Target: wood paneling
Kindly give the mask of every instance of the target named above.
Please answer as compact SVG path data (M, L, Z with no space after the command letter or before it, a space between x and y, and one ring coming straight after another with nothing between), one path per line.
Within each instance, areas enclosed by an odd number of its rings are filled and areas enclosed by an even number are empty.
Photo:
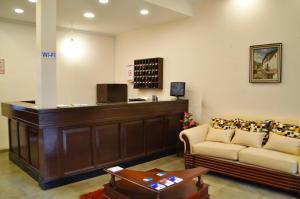
M92 136L91 129L88 127L82 127L84 128L79 128L65 129L62 131L63 141L63 151L64 157L63 155L64 163L64 173L67 174L77 171L85 169L90 168L93 166L92 157Z
M159 151L164 149L164 118L160 117L156 118L146 119L144 123L144 131L147 138L146 141L146 149L147 153L151 153Z
M139 121L125 122L121 124L121 128L122 138L123 152L122 157L127 158L133 157L145 154L145 139L143 126L143 122L144 121L140 120Z
M20 153L20 157L27 162L29 162L29 145L28 132L28 128L26 124L19 122L19 139Z
M52 178L56 178L63 175L64 171L63 170L63 156L64 154L62 148L62 133L59 129L55 128L44 128L41 132L40 130L39 139L39 144L40 142L39 148L40 174L43 178L47 179Z
M94 132L95 150L94 154L95 160L95 164L102 164L120 160L121 156L120 135L120 133L119 124L111 124L107 125L97 126L94 128Z
M180 120L182 119L183 115L182 113L178 113L174 114L171 114L167 116L166 117L166 138L165 140L166 146L171 148L175 146L177 147L179 144L179 134L181 131L181 125Z
M19 140L18 129L18 125L17 121L13 120L10 120L10 148L11 151L17 154L19 154Z
M10 144L10 159L13 161L37 180L42 188L47 188L60 185L85 178L87 178L92 175L100 174L101 169L110 165L133 162L144 160L173 153L176 146L176 142L178 119L176 115L182 115L183 111L188 111L188 100L172 101L100 104L97 106L80 107L68 108L38 109L34 108L34 104L30 104L22 102L10 103L2 103L2 115L6 116L9 120ZM21 155L19 153L21 147Z
M29 128L29 149L30 161L31 165L38 169L39 167L39 146L38 141L39 138L38 129L30 127Z

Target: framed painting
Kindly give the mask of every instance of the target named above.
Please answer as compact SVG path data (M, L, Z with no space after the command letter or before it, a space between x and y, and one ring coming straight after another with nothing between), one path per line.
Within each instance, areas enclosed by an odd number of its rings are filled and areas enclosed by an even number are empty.
M275 44L270 44L250 46L250 69L249 82L252 83L279 83L281 82L282 64L282 43L273 43Z

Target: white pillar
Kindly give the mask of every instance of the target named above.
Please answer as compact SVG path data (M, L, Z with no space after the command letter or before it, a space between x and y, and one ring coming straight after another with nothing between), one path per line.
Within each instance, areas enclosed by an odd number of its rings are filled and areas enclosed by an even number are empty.
M49 108L56 107L57 103L56 72L56 0L38 0L36 6L36 38L38 53L37 86L37 94L36 103L39 108Z

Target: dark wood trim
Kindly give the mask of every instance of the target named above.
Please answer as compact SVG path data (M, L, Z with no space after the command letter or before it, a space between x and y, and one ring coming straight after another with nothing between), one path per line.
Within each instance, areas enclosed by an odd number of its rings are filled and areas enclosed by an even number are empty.
M186 148L185 153L186 154L190 154L191 152L191 148L189 140L187 136L183 134L182 137L185 143Z
M9 152L9 149L2 149L1 148L0 153L4 153Z
M300 193L300 176L290 174L270 169L265 168L236 161L229 160L196 154L185 153L185 168L192 168L200 166L205 167L209 169L213 172L238 178L255 182L261 184L298 193Z
M15 153L11 152L9 152L9 160L13 162L29 175L34 179L37 181L39 181L41 180L40 175L38 170L29 164L17 155Z

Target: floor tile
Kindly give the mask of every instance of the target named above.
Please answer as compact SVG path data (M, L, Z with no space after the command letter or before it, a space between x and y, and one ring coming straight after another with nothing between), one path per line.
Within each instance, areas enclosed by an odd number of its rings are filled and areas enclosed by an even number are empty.
M109 175L104 175L85 180L60 187L45 191L40 188L37 182L20 169L14 164L8 160L8 153L0 153L0 198L11 199L57 199L55 198L64 199L78 199L80 195L89 192L94 191L103 187L103 185L109 181L110 177ZM209 192L212 199L289 199L295 199L296 197L286 192L243 181L215 174L209 174L202 176L205 183L209 184ZM184 169L183 159L173 155L131 167L129 168L144 171L149 170L153 168L157 168L168 171L180 170Z

